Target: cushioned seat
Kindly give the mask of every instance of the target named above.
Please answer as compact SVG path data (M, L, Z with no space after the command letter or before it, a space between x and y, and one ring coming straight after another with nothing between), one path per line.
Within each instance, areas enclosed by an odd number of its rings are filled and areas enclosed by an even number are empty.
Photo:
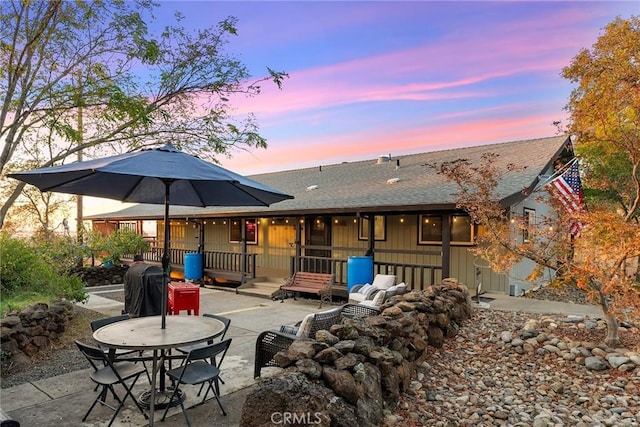
M406 292L407 285L403 281L397 285L392 286L386 289L377 291L372 299L363 301L358 304L363 305L370 307L378 308L385 302L390 298L396 295L400 295Z
M352 288L349 294L349 303L353 303L357 304L367 300L372 300L377 292L381 290L385 290L395 284L396 276L394 275L377 274L374 279L372 284L357 285Z

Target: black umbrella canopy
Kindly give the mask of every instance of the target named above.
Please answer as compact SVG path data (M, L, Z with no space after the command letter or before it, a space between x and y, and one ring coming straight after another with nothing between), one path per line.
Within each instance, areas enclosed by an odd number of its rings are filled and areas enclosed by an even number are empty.
M114 199L129 203L165 204L165 185L170 185L171 205L192 206L266 206L293 197L216 165L207 162L178 150L170 144L160 148L145 150L98 159L10 174L9 176L36 186L42 191L50 191Z
M266 206L293 197L223 168L182 152L169 144L163 147L118 155L87 161L11 174L9 176L33 185L44 192L51 191L113 199L132 203L165 204L164 223L164 251L162 259L163 271L167 280L170 261L170 249L169 204L185 206ZM162 330L166 325L167 286L163 288L162 305Z

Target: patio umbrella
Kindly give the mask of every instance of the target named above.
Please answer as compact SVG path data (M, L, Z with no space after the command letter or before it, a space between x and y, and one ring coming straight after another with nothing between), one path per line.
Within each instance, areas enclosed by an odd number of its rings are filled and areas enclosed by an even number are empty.
M125 202L151 204L164 204L164 248L162 263L165 279L167 278L170 260L169 249L169 204L185 206L265 206L294 197L183 152L169 144L164 147L139 151L92 160L10 174L9 176L33 185L44 192L51 191L113 199ZM162 308L162 330L166 324L167 288L163 285Z

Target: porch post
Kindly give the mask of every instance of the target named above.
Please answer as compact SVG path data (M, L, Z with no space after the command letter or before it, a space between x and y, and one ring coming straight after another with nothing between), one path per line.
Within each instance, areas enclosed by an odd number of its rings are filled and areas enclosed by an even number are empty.
M242 286L245 282L245 278L246 260L247 252L246 229L246 219L242 217L241 232L241 261L240 265L241 273L241 281L240 285ZM256 233L257 231L257 222L256 224ZM236 294L238 289L236 288Z
M451 234L451 220L452 218L450 214L447 213L442 215L442 279L446 278L450 276Z
M374 248L375 244L375 215L369 215L368 220L368 252L372 254L373 255Z
M296 223L295 242L295 255L294 270L292 274L300 270L300 265L302 253L302 226L299 217Z

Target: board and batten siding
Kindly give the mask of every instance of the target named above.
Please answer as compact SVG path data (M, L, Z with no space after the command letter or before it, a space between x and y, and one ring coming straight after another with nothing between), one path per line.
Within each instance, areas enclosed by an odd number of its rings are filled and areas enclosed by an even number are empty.
M385 220L385 240L375 240L375 261L379 263L439 266L441 262L441 255L428 252L441 252L441 245L429 245L419 244L419 214L409 215L386 215ZM284 223L267 218L256 218L258 238L257 244L247 244L247 254L257 254L256 267L260 270L279 273L283 278L288 275L291 259L295 254L296 219L292 218L290 223ZM480 266L480 279L483 285L483 290L490 292L508 293L508 276L495 273L485 266L481 260L474 263L475 257L468 250L469 246L451 245L450 277L455 278L472 290L476 287L476 267ZM339 249L332 250L332 258L346 261L349 256L364 256L368 247L368 241L359 239L359 219L354 216L337 216L331 218L332 236L332 246ZM242 245L238 242L229 242L229 222L235 219L208 219L203 221L204 233L204 250L241 253ZM171 228L172 247L196 251L199 244L197 228L185 221L172 221ZM163 227L159 221L158 235L161 242ZM436 283L442 279L439 269L436 273Z
M275 223L275 221L267 218L258 219L258 245L248 245L247 252L260 254L256 260L257 267L273 270L280 271L287 275L290 267L290 258L295 255L295 245L296 227L293 221L289 224Z

